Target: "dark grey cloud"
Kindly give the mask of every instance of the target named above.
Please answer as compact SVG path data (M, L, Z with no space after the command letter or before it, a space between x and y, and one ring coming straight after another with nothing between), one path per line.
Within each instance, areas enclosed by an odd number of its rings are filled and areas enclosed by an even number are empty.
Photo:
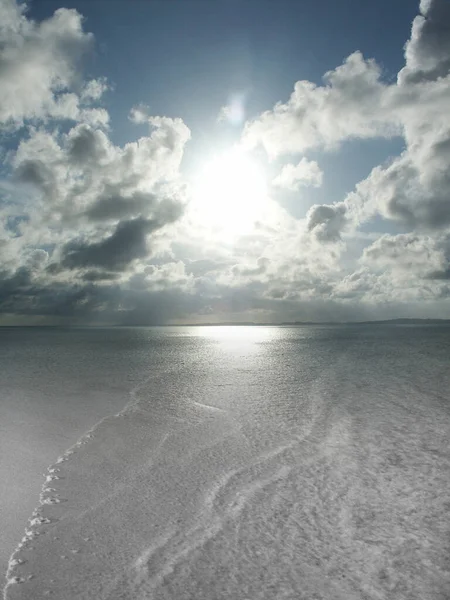
M415 18L412 28L411 37L405 48L406 66L399 74L399 83L404 84L435 80L439 77L444 77L450 72L450 3L446 0L421 0L421 14Z
M427 279L436 280L450 280L450 265L444 269L430 272L426 277Z
M81 285L53 282L46 285L34 280L31 271L21 267L15 274L0 273L0 314L5 313L23 315L42 315L52 317L70 317L78 313L85 315L102 306L101 290L91 285Z
M450 234L448 234L437 240L436 245L437 250L441 252L442 258L440 268L433 270L427 274L426 278L433 280L439 280L441 281L450 280Z
M34 316L44 316L50 318L70 319L75 317L89 320L98 314L104 312L106 317L108 308L118 310L117 302L112 302L114 294L113 288L108 289L90 284L78 285L57 283L47 286L34 284L30 281L14 288L15 292L11 293L11 289L15 282L4 280L0 286L0 314L12 314ZM5 285L10 288L5 290Z
M16 315L24 317L44 316L47 322L96 324L111 323L126 325L151 325L163 323L170 319L182 318L188 313L200 310L202 300L180 290L170 290L150 291L142 287L130 285L122 286L113 282L83 282L79 283L53 282L44 285L33 282L29 273L22 271L10 278L4 274L0 277L0 322L2 315Z
M53 198L56 190L56 178L53 169L44 163L44 161L37 159L29 159L22 162L18 167L15 173L15 179L20 182L24 183L36 188L43 193L46 198Z
M114 281L119 277L119 273L92 270L83 273L81 277L83 281L92 282L97 282Z
M26 293L31 283L31 275L29 270L24 267L20 267L15 273L11 274L6 271L0 272L0 306L9 301L17 294L19 295Z
M124 270L133 260L146 258L150 252L147 242L147 236L152 232L160 228L162 224L158 221L141 218L119 223L112 234L99 242L73 241L65 245L63 249L63 257L61 263L63 267L70 269L98 267L111 271Z
M307 215L307 229L315 235L317 239L323 242L336 242L340 240L341 234L347 222L346 215L346 206L342 203L332 205L316 205L312 206Z
M100 130L94 129L88 125L81 125L75 129L68 139L68 156L71 162L80 165L98 164L107 159L108 155L108 148L109 142L104 133Z
M162 198L156 194L151 192L134 191L131 195L122 195L120 186L107 186L103 193L89 209L85 213L88 218L94 221L119 220L142 214L148 215L157 213L160 220L169 223L175 221L182 215L184 207L178 200L170 198Z

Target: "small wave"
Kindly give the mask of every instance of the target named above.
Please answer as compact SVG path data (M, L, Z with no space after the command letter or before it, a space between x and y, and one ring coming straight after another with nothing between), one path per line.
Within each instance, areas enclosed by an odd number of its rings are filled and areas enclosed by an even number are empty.
M214 498L218 497L219 493L236 475L235 471L225 476L206 498L204 504L204 510L196 523L187 532L177 532L173 530L143 552L134 563L132 571L128 576L127 584L133 588L136 593L149 593L156 589L180 564L188 560L193 553L213 539L232 521L236 521L252 501L269 486L288 477L292 468L284 464L266 477L258 479L247 485L234 490L235 499L230 503L219 506L214 502Z

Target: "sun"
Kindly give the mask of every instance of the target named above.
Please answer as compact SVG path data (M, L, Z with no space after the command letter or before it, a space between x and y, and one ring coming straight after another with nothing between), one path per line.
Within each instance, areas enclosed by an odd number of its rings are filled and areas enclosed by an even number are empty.
M261 217L265 206L267 195L266 182L264 171L254 158L237 146L213 157L203 165L194 181L193 208L196 220L205 226L229 235L237 235L247 233Z

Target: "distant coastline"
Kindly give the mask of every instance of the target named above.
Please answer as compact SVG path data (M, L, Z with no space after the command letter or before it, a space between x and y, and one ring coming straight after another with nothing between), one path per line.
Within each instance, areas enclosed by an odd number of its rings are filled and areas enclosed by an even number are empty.
M165 325L160 326L193 327L233 326L272 326L283 327L306 326L330 326L353 325L372 325L395 324L437 324L450 324L450 319L436 319L399 318L394 319L367 321L307 321L263 322L254 322L250 321L244 322L227 321L219 322L193 323Z
M366 321L294 321L272 322L236 321L228 321L197 323L128 324L124 323L114 324L53 324L16 324L0 325L0 329L27 328L31 328L38 329L42 328L61 329L99 329L141 327L232 327L240 326L245 327L292 327L315 326L331 326L392 325L446 325L450 324L450 319L441 319L431 318L427 319L413 318L398 318L392 319Z

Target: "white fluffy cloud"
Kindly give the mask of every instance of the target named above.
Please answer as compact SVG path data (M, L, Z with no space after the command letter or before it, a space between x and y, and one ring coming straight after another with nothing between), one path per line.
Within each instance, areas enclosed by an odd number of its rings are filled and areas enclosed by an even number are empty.
M20 125L27 119L65 118L75 120L84 119L88 121L107 124L107 112L100 109L91 110L90 105L93 100L98 100L105 89L105 83L100 81L89 82L80 95L72 92L75 88L80 87L78 79L78 65L84 54L91 48L93 41L92 35L83 31L81 15L77 11L62 8L56 11L52 17L40 23L36 23L27 18L24 13L25 5L18 5L15 0L0 0L0 122L12 126Z
M260 143L271 157L295 153L301 153L313 148L336 148L342 141L352 138L369 138L377 136L389 137L399 132L399 124L397 116L392 109L393 100L390 93L386 93L387 87L381 80L381 70L374 60L365 60L360 52L355 52L339 67L325 74L324 79L325 85L318 86L308 81L299 81L295 84L293 92L287 103L278 103L271 111L267 111L246 125L243 137L244 143L252 148Z
M365 180L357 184L354 192L336 204L311 207L306 216L306 228L317 241L330 244L340 243L342 233L347 231L346 238L363 223L378 215L411 230L409 234L383 235L365 250L361 259L364 268L346 274L345 264L341 263L342 280L333 283L332 297L372 303L422 301L447 297L449 273L450 179L450 5L447 0L423 0L420 5L421 14L413 22L411 36L405 47L405 67L399 72L397 82L390 84L383 81L381 70L373 60L365 60L360 53L353 53L342 66L324 75L325 85L319 86L303 81L297 82L288 102L278 104L246 125L243 141L250 146L262 145L270 156L304 153L311 149L336 149L340 143L356 138L385 137L401 134L406 142L404 152L384 165L376 166Z
M343 65L325 76L326 86L318 87L308 82L298 82L288 104L279 104L247 125L243 140L251 144L261 143L270 154L299 153L318 146L327 149L342 141L354 138L378 137L401 133L406 143L406 150L386 166L376 166L372 172L340 206L349 212L348 217L357 221L369 219L376 214L399 221L412 227L442 228L450 224L450 180L448 167L450 163L450 78L449 74L450 12L447 0L424 0L421 4L422 15L418 16L413 23L411 38L405 47L406 67L399 72L398 82L390 85L382 82L380 69L373 60L365 61L360 53L352 54ZM320 212L328 222L331 208ZM316 209L314 224L320 215Z
M319 187L322 185L323 173L317 162L303 157L300 162L296 165L290 163L283 166L280 174L272 180L272 184L283 189L294 191L299 191L303 187L310 186L315 187Z
M361 260L365 265L378 272L392 271L398 276L404 275L409 280L415 277L432 280L444 280L450 278L449 262L450 256L450 238L448 234L433 236L414 233L407 233L394 236L385 234L364 250Z

